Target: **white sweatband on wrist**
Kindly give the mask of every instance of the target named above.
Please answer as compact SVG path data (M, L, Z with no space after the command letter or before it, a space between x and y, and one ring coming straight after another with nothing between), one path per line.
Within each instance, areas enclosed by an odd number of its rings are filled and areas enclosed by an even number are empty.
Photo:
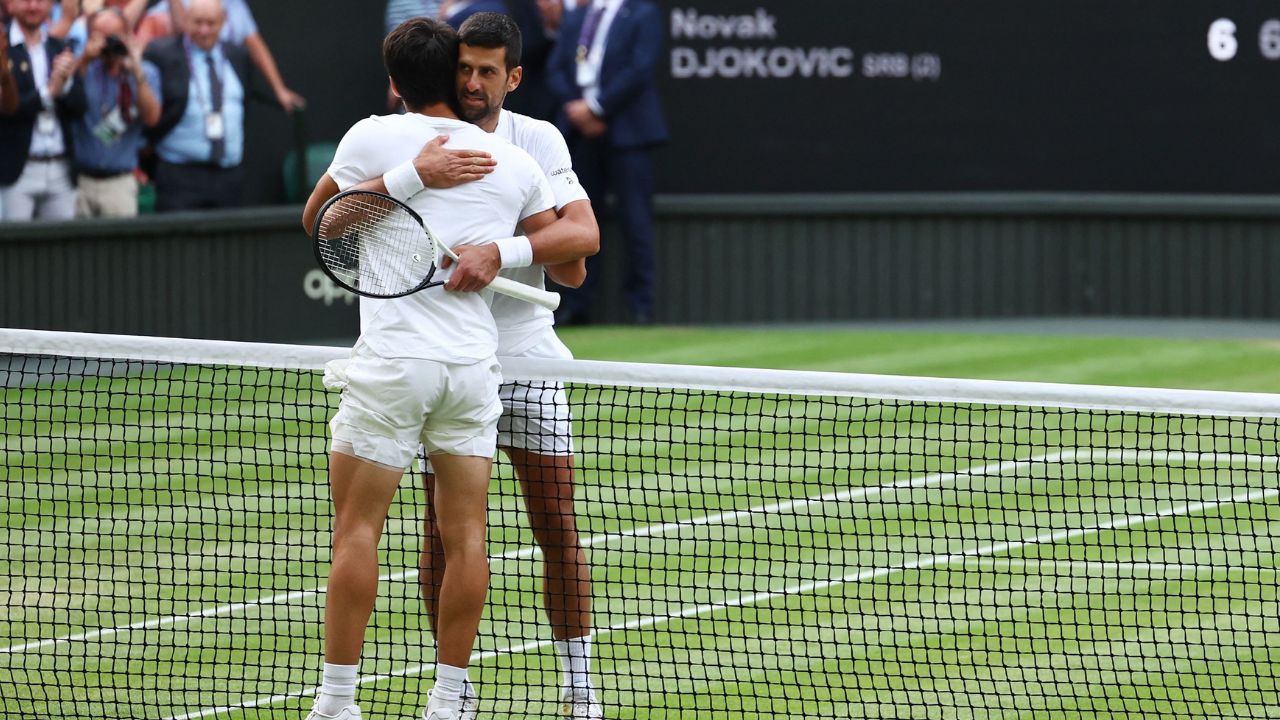
M502 269L528 267L533 264L533 248L527 237L521 236L515 236L494 241L493 244L498 247L501 260Z
M425 185L419 176L417 170L412 161L407 161L386 172L383 177L389 195L398 201L405 202L424 189Z

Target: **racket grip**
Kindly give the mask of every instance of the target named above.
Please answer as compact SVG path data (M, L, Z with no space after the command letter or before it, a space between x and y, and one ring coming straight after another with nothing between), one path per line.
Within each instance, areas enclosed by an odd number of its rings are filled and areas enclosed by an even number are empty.
M540 289L508 278L496 277L487 288L492 291L541 306L553 311L559 307L561 298L559 293Z

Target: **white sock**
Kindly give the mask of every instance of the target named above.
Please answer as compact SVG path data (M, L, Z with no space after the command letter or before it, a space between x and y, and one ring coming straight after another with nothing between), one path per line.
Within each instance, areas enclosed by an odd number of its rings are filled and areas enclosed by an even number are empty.
M565 689L589 691L592 689L590 675L591 645L592 637L588 635L564 641L555 641L554 645L560 658L564 676L563 685Z
M323 715L336 715L345 707L354 704L359 665L339 665L324 663L323 677L319 695L314 708Z
M456 709L460 707L461 695L464 685L468 680L467 669L447 665L439 662L436 669L435 684L430 693L429 701Z

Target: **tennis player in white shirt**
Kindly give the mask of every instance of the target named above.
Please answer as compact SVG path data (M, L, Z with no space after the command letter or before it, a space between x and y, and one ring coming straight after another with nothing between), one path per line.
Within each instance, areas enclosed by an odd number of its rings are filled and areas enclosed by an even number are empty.
M534 535L543 553L543 599L563 671L560 712L566 717L585 719L603 718L603 709L591 680L591 601L590 570L577 532L574 508L574 466L569 405L562 384L508 383L499 390L503 405L498 444L510 459L519 478ZM477 247L469 258L468 281L486 285L501 270L501 275L542 288L544 273L560 284L576 288L586 277L585 258L599 250L599 228L587 194L577 180L565 140L552 124L502 109L506 95L517 88L522 77L520 31L511 17L496 13L477 13L462 24L458 76L459 101L463 118L529 152L550 181L559 220L528 234L534 264L505 270L497 247ZM499 356L569 359L573 356L554 333L552 312L537 306L493 295L492 309L499 333ZM424 147L415 162L429 193L482 177L496 166L486 153L442 149L438 138ZM442 507L431 502L434 480L430 462L423 464L427 501L421 579L424 599L435 627L438 591L452 560L446 557L435 520ZM477 692L468 680L463 696L463 720L475 718ZM362 188L382 189L376 181Z
M429 221L436 233L460 255L458 263L442 271L447 285L391 300L361 299L361 334L350 360L327 368L326 385L343 389L340 406L333 419L330 481L335 510L332 562L326 598L324 675L321 689L308 720L356 720L362 716L355 700L361 646L376 596L379 575L377 545L391 501L420 444L425 446L438 474L435 499L447 561L438 601L436 678L423 717L427 720L452 720L460 717L464 682L488 587L488 561L485 547L486 499L501 407L499 399L498 332L475 275L473 250L490 241L506 266L530 263L529 240L509 237L516 226L534 232L555 221L554 199L541 169L525 152L457 118L452 108L456 84L457 35L447 24L417 17L394 29L384 41L383 56L393 88L410 112L361 120L343 137L328 173L319 181L305 208L303 222L309 230L322 204L336 194L373 178ZM431 138L449 134L454 144L488 152L497 163L482 179L445 190L424 192L412 155Z
M543 600L563 672L560 712L566 717L588 719L603 718L603 710L591 681L591 604L590 569L578 536L574 508L574 469L570 411L563 384L503 384L500 389L504 412L499 422L499 445L509 457L519 479L533 532L543 554ZM599 249L599 229L588 197L575 175L569 151L561 132L549 123L501 109L506 95L520 85L521 31L509 16L494 13L477 13L460 27L459 97L463 118L527 151L537 161L552 186L559 220L530 239L535 253L533 266L501 270L504 276L542 288L544 273L563 285L577 287L586 277L585 258ZM491 307L499 329L499 356L571 359L572 355L555 334L553 314L544 308L494 295ZM433 569L423 581L440 581L434 563L447 562L437 540L434 548L424 548L424 566Z

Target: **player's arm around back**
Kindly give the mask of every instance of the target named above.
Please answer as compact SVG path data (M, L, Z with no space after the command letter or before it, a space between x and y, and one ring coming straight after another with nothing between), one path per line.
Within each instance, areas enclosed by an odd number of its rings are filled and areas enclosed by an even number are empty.
M324 204L345 188L350 187L374 174L363 167L366 158L373 156L378 148L380 130L376 119L368 118L355 123L344 135L339 144L329 168L319 179L304 207L302 218L303 229L308 235L312 234L316 218Z
M320 210L328 200L338 194L339 188L336 182L327 173L322 175L305 205L302 217L302 223L304 230L308 235L312 235L315 220Z
M525 230L533 249L534 264L551 266L583 259L599 252L600 231L590 200L578 200L565 205L560 209L556 221L540 229L531 231L526 225Z
M532 235L540 230L550 227L559 219L554 209L547 209L528 216L520 222L520 228L528 237L532 238ZM535 247L534 258L534 263L539 263Z
M497 163L487 151L444 148L445 143L449 140L449 135L440 135L425 144L413 159L406 162L404 170L416 175L415 187L438 189L449 188L481 179L493 171ZM315 218L323 204L339 192L340 187L327 173L318 183L304 210L302 222L306 232L311 233ZM405 202L409 193L389 189L386 179L388 173L364 180L349 188L383 193ZM358 156L362 142L367 142L367 136L378 131L366 123L361 123L360 130L353 128L355 150L349 152Z
M578 200L561 207L556 221L545 227L528 234L533 250L535 263L544 266L548 275L557 283L567 287L579 287L586 279L586 258L597 253L599 249L600 236L598 223L589 200Z

